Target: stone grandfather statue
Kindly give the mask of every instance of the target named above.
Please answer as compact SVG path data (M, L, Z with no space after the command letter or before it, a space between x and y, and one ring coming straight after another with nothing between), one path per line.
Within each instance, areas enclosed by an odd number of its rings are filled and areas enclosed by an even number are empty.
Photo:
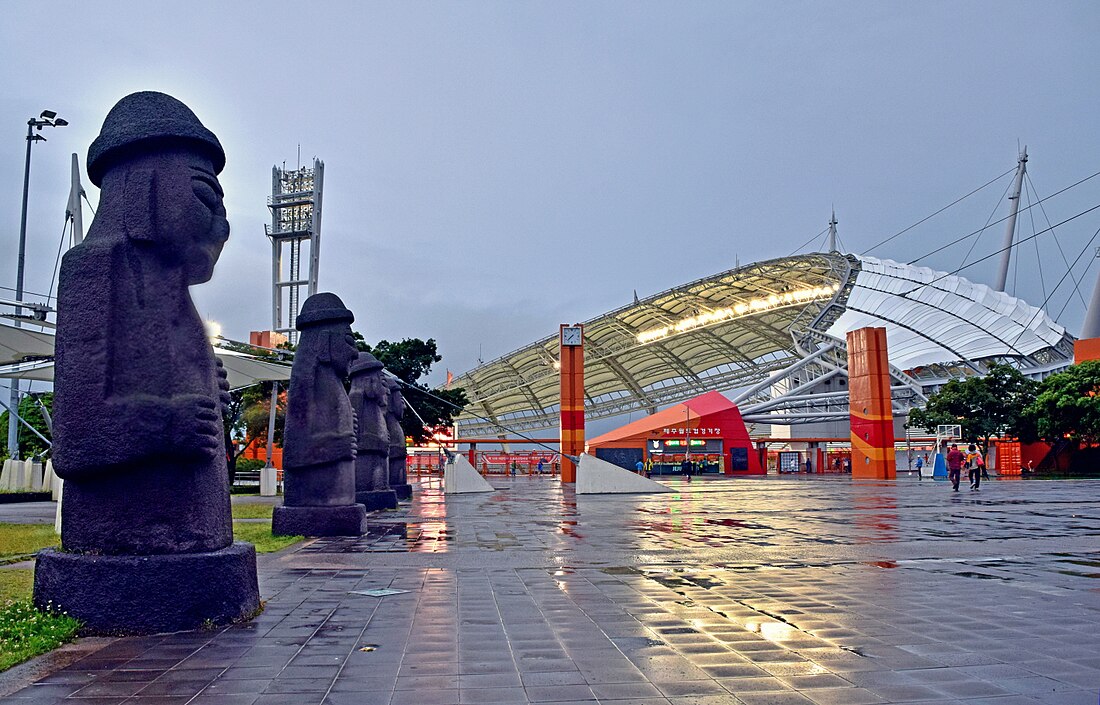
M306 299L296 320L296 327L301 333L292 368L284 430L284 456L285 490L284 505L275 509L273 516L273 533L283 535L329 536L338 535L361 535L366 529L365 508L355 501L356 418L343 384L358 353L350 325L355 318L334 293L318 293Z
M385 409L389 396L389 390L384 381L382 364L370 353L360 352L357 361L351 366L349 398L358 420L358 440L355 470L356 480L356 500L369 510L397 508L397 496L389 485L389 461L390 441Z
M35 602L41 606L51 601L85 622L89 631L139 633L191 628L206 622L227 622L248 615L259 607L254 547L233 541L222 419L228 386L187 288L208 281L230 232L218 176L226 161L219 141L182 102L162 93L144 92L125 97L110 111L88 154L88 178L101 189L99 208L85 240L65 254L60 271L56 347L53 461L56 473L66 481L62 517L62 551L44 551L36 565Z
M390 438L389 463L389 485L395 492L399 500L410 500L412 495L412 489L407 479L407 451L405 443L405 435L401 422L403 418L405 409L405 403L400 384L395 378L387 378L386 383L389 389L389 396L386 411L386 417Z

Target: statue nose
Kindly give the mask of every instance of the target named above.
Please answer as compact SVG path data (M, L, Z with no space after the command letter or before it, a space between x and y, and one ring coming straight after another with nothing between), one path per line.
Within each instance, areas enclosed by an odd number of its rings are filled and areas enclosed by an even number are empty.
M227 219L223 216L215 218L213 231L222 242L228 240L231 228Z

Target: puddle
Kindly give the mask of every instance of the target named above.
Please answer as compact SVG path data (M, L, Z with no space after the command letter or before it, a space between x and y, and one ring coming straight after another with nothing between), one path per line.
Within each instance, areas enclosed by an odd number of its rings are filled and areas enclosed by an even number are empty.
M348 595L351 594L374 597L382 597L400 594L404 594L410 592L407 590L389 588L376 588L378 589L358 590L349 591Z

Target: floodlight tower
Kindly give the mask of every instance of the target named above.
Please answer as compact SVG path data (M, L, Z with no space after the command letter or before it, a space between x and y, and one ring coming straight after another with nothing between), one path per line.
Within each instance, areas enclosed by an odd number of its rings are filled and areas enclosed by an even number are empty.
M300 167L295 170L273 167L272 176L272 194L267 201L271 214L271 223L265 226L265 231L272 244L272 295L273 309L272 330L287 335L291 343L297 342L296 319L303 300L317 292L324 164L315 157L312 167Z

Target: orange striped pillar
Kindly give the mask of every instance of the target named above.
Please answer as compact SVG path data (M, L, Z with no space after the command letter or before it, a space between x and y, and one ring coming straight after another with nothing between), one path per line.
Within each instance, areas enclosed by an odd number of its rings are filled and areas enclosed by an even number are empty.
M562 324L559 329L560 371L560 448L562 456L561 475L561 482L576 483L576 465L565 456L569 455L578 456L584 451L585 438L584 433L584 377L583 326L578 324L570 325Z
M868 327L847 332L850 417L852 454L852 478L877 479L896 479L896 469L886 329L881 327Z

